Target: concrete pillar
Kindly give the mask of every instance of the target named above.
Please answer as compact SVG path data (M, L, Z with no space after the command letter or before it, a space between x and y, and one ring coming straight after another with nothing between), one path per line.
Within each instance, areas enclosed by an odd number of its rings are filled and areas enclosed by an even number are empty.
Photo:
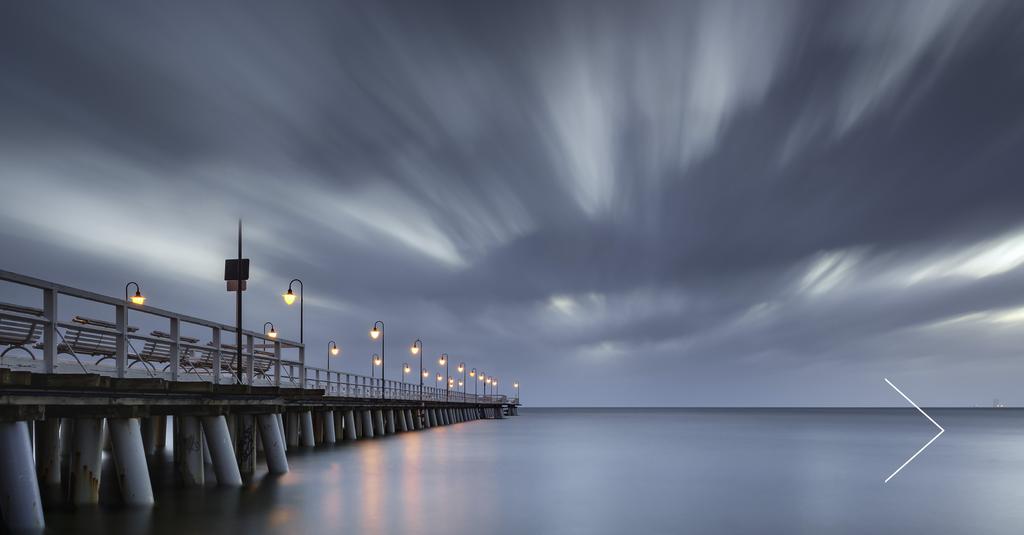
M406 419L405 410L401 409L398 409L394 411L393 417L397 419L397 430L401 432L405 432L409 431L408 424Z
M339 410L332 411L335 423L334 422L335 430L335 436L336 442L340 442L345 439L344 432L344 420L343 411Z
M238 463L239 472L244 475L250 476L255 473L256 455L256 428L255 417L250 414L235 414L237 430L235 446ZM276 426L276 417L274 423Z
M312 422L314 442L315 445L320 445L324 443L324 424L323 420L324 412L314 412L312 415Z
M449 419L448 408L443 408L439 410L440 414L440 418L443 425L447 426L451 423Z
M315 439L312 415L311 411L305 411L301 413L301 421L302 425L301 432L301 440L302 446L309 447L315 446Z
M299 443L299 420L298 413L293 412L289 412L284 414L287 421L285 428L287 432L286 441L287 446L292 447L298 447Z
M0 511L6 526L10 531L41 530L44 526L43 508L33 462L32 446L28 422L0 422L0 460L3 464L3 470L0 470Z
M62 472L65 474L70 462L71 453L73 449L73 436L74 420L70 418L60 418L60 445L62 465Z
M343 428L345 441L353 441L357 439L354 411L350 410L346 410L344 413L344 426Z
M99 491L104 433L103 428L103 419L97 418L78 418L75 423L74 449L71 460L70 493L72 503L78 505L98 504L99 499Z
M277 421L279 428L280 436L284 442L286 436L284 424L284 418L282 413L276 413L275 418ZM287 451L287 442L285 441L284 444L285 451Z
M203 416L202 424L218 482L219 486L241 486L242 482L238 464L236 459L227 424L226 419L222 414L215 416Z
M289 469L285 451L285 441L280 426L280 420L276 414L262 414L258 416L259 429L266 461L268 472L272 474L280 474L287 473Z
M61 490L61 441L60 428L61 420L57 418L49 418L41 422L36 422L35 429L36 454L35 458L38 483L42 494L46 497L48 502L53 501L59 501ZM6 463L7 461L0 457L0 462Z
M386 430L384 424L383 411L379 409L373 411L374 419L374 432L375 436L386 436Z
M330 444L334 444L336 441L335 420L334 411L327 411L322 413L322 417L324 429L323 430L324 442Z
M363 410L362 427L362 438L374 438L373 421L373 416L371 410Z
M114 456L115 467L124 503L130 506L145 506L154 504L152 486L150 480L140 423L138 418L114 418L108 420Z
M395 434L397 428L395 418L395 412L393 409L389 409L386 413L387 419L386 425L387 433L391 435Z
M156 438L155 445L156 451L164 451L166 448L166 440L168 416L166 415L158 415L149 417L154 420L156 432L155 437Z
M194 416L175 416L175 424L177 439L174 450L179 453L178 461L180 474L184 485L188 487L197 486L203 486L205 482L205 472L202 447L202 432L198 418Z
M429 424L427 426L432 428L438 426L438 422L437 418L436 409L431 408L427 410Z
M146 455L152 455L155 453L156 445L156 431L154 421L149 417L145 417L140 419L141 435L143 443L143 448Z
M206 433L204 431L201 435L201 441L203 453L203 460L204 464L212 464L213 460L210 454Z

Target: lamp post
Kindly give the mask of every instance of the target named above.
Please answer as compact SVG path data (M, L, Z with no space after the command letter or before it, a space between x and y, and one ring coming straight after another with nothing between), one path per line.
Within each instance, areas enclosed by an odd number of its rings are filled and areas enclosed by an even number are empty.
M481 383L485 382L486 378L486 374L481 371L479 374L478 379ZM486 383L485 386L485 390L484 394L486 397Z
M476 370L474 367L473 369L469 371L469 377L475 379L477 374ZM476 397L477 393L477 382L478 381L474 380L474 397Z
M515 388L516 392L516 401L518 402L520 398L520 385L518 381L513 382L513 387Z
M485 396L489 396L489 387L492 381L489 377L485 382Z
M328 376L328 381L329 379L330 365L331 357L339 355L341 350L333 339L328 344L327 366Z
M381 342L381 350L380 354L381 366L381 378L382 382L381 387L381 400L386 398L384 385L385 379L384 356L385 347L383 334L384 322L379 320L374 323L370 333L370 337L375 340L379 338ZM378 330L378 323L380 327Z
M440 373L437 373L435 379L435 387L437 390L438 386L438 385L442 379L442 377Z
M264 327L264 331L267 336L272 339L276 339L278 334L274 328L273 324L270 322L265 322ZM269 325L269 330L266 329Z
M411 354L415 356L419 356L420 379L419 384L419 395L421 402L423 398L423 378L427 377L427 373L423 368L422 358L423 354L422 349L422 342L420 339L416 339L410 348Z
M449 369L448 364L449 358L447 353L442 353L439 359L439 365L444 366L446 371L445 376L446 378L450 377L449 374ZM445 397L446 401L449 399L448 390L446 390L446 395Z
M303 310L304 306L304 299L303 295L304 291L304 286L301 280L296 278L289 282L288 288L286 293L282 294L282 296L286 304L290 306L295 302L296 297L292 289L292 284L298 282L300 291L299 297L300 307L300 343L304 343L303 333L304 331L304 314Z
M498 383L498 379L493 377L492 382L492 395L497 396L500 394L497 390Z
M141 293L141 289L138 283L133 281L128 283L125 288L125 301L131 303L135 305L142 306L146 299ZM135 286L136 290L135 294L129 297L129 288L133 285Z
M463 401L465 401L465 388L466 370L466 366L464 362L460 362L457 368L457 373L461 373L463 377L459 382L459 387L463 388Z

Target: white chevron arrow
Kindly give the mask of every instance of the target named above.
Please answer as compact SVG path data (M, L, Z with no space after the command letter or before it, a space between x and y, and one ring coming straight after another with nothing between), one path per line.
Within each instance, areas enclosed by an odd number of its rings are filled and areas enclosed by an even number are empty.
M912 461L929 446L940 436L945 432L944 428L941 426L890 381L884 377L885 382L895 390L934 425L939 429L939 432L925 444L898 468L883 481L886 483L902 470L906 466Z

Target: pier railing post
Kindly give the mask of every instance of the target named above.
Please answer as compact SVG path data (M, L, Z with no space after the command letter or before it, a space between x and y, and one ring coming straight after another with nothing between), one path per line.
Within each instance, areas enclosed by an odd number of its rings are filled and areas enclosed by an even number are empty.
M306 386L306 378L305 355L305 349L304 345L299 345L299 387L304 389Z
M124 303L116 305L116 352L115 357L116 377L121 378L125 377L127 366L127 333L126 306Z
M212 327L212 343L214 347L212 354L213 364L213 384L219 384L222 367L221 331L220 327Z
M55 373L56 352L57 348L58 310L58 294L56 290L52 289L44 289L44 315L49 323L43 335L43 342L44 346L43 353L44 373Z
M250 386L254 384L255 378L255 358L254 337L251 335L247 335L246 342L246 351L248 358L248 363L246 366L246 372L248 376L248 383Z
M280 342L274 341L274 368L275 372L274 385L279 388L281 384L281 373L282 369L281 364L281 346Z
M179 373L181 349L180 342L180 320L177 318L170 318L170 325L171 347L170 363L171 375L171 381L177 381ZM217 336L215 333L215 343L219 349L219 342L217 342ZM216 375L214 381L216 382Z

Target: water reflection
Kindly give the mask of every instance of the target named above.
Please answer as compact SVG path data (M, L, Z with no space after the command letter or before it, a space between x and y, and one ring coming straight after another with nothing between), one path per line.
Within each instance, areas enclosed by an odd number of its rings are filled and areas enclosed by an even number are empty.
M59 509L47 513L50 533L373 533L467 534L472 533L827 533L1019 533L1024 527L1024 510L1016 506L1024 497L1024 428L1019 411L938 411L936 416L950 431L887 486L880 480L932 435L915 411L526 411L522 417L495 422L477 422L312 450L298 448L288 451L292 473L275 479L260 471L245 489L184 489L176 486L169 454L153 468L157 505L153 509L127 510L110 504L73 513Z

